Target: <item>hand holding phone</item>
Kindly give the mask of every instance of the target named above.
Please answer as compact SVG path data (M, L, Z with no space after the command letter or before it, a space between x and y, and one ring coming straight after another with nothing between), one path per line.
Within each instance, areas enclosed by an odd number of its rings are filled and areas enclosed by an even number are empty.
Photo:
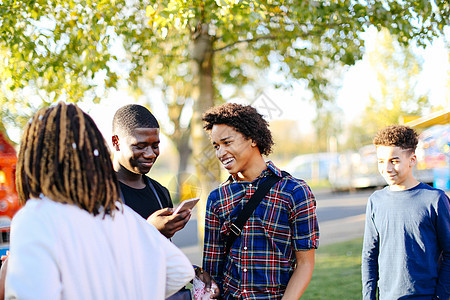
M179 205L175 210L173 213L174 214L176 214L180 212L184 211L188 209L192 209L197 203L200 199L201 198L195 197L197 198L193 198L182 201Z

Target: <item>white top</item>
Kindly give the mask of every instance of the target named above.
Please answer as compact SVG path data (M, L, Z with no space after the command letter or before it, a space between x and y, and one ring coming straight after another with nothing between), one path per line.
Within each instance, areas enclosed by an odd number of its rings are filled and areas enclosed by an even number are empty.
M125 205L117 204L123 211L116 211L114 217L99 215L95 217L87 212L73 205L62 204L45 198L29 200L13 219L11 228L10 253L6 278L6 299L86 299L164 299L179 290L194 277L194 270L186 256L154 227Z

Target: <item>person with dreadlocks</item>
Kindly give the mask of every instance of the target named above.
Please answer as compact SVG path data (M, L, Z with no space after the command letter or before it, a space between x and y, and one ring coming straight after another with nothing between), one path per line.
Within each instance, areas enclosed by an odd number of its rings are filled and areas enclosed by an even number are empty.
M26 126L19 150L16 177L17 189L20 200L24 205L14 218L11 225L11 237L5 288L7 299L164 299L177 291L194 277L194 272L188 258L155 228L120 201L119 188L106 142L92 119L75 105L60 102L56 105L39 110Z
M211 274L223 292L223 299L299 299L306 289L311 279L319 237L315 198L306 182L281 171L270 161L266 162L263 156L269 154L274 143L266 120L253 106L228 103L210 109L203 114L204 127L209 133L217 158L230 175L226 181L210 193L207 202L205 221L205 239L203 253L203 268ZM263 185L268 188L262 192ZM258 199L252 196L259 195Z

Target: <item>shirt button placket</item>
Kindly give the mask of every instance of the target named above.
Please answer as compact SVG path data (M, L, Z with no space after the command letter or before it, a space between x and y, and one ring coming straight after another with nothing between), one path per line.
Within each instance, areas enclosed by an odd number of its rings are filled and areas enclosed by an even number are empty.
M248 273L247 275L248 270L247 267L249 263L248 260L248 256L249 258L247 251L248 251L248 247L246 246L243 246L244 253L242 263L242 282L243 286L246 286L248 282ZM253 186L251 182L248 186L248 193L251 191ZM246 296L247 291L245 288L242 291L244 299ZM248 230L248 225L245 225L243 229ZM242 234L243 242L245 244L244 234Z
M249 257L248 252L248 248L246 245L245 241L244 239L243 246L243 250L242 269L242 275L241 275L243 280L242 281L244 287L247 286L248 280L249 280L247 270L248 272L248 267L249 263L248 261ZM242 292L245 294L248 291L244 288ZM248 229L248 226L244 226L245 229ZM245 297L245 295L244 294L244 299Z

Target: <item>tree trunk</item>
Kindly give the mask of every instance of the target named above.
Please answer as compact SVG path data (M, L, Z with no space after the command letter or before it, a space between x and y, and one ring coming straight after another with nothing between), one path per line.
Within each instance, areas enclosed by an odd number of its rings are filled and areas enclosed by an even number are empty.
M207 197L212 190L218 186L220 175L220 166L215 156L215 152L210 142L208 134L203 129L203 123L201 119L202 115L206 110L214 105L213 66L213 54L212 39L208 32L208 24L198 25L198 29L194 36L192 52L193 68L193 73L195 77L194 99L195 99L192 123L193 153L193 157L195 161L197 174L201 187L201 202L197 205L198 213L198 219L199 239L201 243L203 242L204 230L204 219Z
M191 133L190 128L184 130L179 138L176 142L176 146L179 156L179 161L177 177L177 199L173 199L178 202L190 198L197 196L191 190L192 180L190 175L187 171L188 162L190 157L192 153L192 150L189 144Z

